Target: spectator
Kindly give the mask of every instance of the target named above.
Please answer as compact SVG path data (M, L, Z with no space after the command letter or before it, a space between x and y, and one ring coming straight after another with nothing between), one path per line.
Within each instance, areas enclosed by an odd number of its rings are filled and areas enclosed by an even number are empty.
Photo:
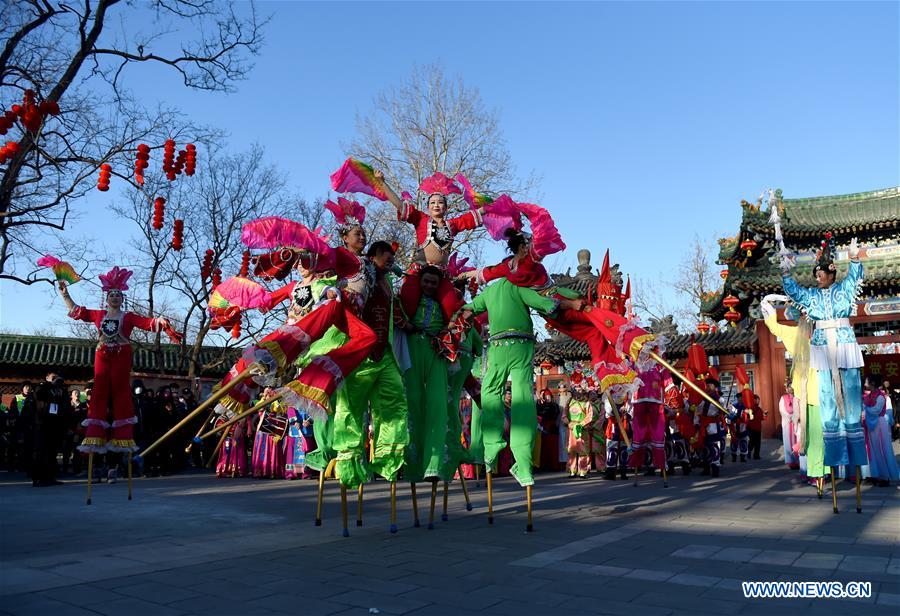
M554 471L559 469L559 433L560 411L559 405L553 399L552 392L548 389L544 389L537 404L538 417L543 429L541 433L540 466L543 470Z
M891 426L892 439L896 439L900 438L900 398L897 394L897 390L892 391L890 381L884 380L881 389L884 395L887 406L886 411L886 417Z
M76 448L80 440L80 434L81 424L87 416L87 405L82 400L81 390L73 389L70 393L70 399L63 417L62 472L66 473L71 470L72 474L79 474L81 465L81 458Z
M14 397L10 410L11 415L10 446L8 451L7 468L11 471L24 471L30 478L31 468L31 435L27 433L22 417L26 411L33 413L30 407L34 402L32 383L26 381L22 383L21 393Z
M759 404L760 400L758 395L754 397L754 405L751 410L752 417L747 423L749 434L749 453L755 461L760 459L762 421L768 416L768 412L761 409Z
M32 475L33 487L44 487L62 484L57 479L58 470L57 458L61 445L64 428L63 422L69 401L63 379L51 371L44 381L37 386L35 393L34 413L29 415L31 431L33 435L32 446Z
M0 402L0 468L11 470L8 465L10 450L14 435L15 417L11 408L5 405Z

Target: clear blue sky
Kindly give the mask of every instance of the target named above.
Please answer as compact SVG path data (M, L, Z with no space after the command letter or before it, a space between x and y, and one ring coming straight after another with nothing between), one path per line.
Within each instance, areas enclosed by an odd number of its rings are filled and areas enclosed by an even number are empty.
M251 77L232 96L186 92L174 75L160 71L138 72L145 86L129 82L144 97L161 96L194 118L229 129L235 150L257 141L265 146L270 160L289 170L292 184L309 199L326 194L328 177L345 155L340 146L354 138L356 112L365 113L379 89L407 78L414 64L441 63L449 75L459 74L480 92L487 106L500 111L502 128L519 172L541 174L542 203L552 211L570 250L554 264L574 266L577 248L592 248L595 267L607 246L626 273L654 282L676 264L695 231L703 237L735 233L740 217L739 199L753 200L766 187L781 187L788 198L863 191L900 184L900 48L898 3L726 2L663 3L264 3L259 10L276 14ZM45 306L51 294L46 288L25 291L3 282L2 325L28 332L35 326L35 308ZM94 232L81 221L71 232L110 241L109 226Z

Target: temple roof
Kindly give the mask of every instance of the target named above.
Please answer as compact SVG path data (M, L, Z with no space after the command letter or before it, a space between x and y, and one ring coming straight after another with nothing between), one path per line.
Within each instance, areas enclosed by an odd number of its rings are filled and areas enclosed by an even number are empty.
M729 327L705 334L694 334L695 340L703 346L709 356L734 354L751 353L757 337L753 327ZM590 353L586 344L562 335L558 335L537 344L535 351L535 361L539 363L545 361L557 364L568 361L590 361ZM681 334L669 340L666 350L666 357L670 359L679 359L687 356L687 351L691 343L691 334Z
M94 364L94 358L97 342L89 339L0 334L0 366L29 366L44 367L48 369L61 368L91 368ZM137 343L133 343L133 368L135 372L155 373L160 372L173 374L182 372L181 347L173 344L160 344L160 356L155 352L153 345ZM218 347L201 347L201 363L208 364L216 363L225 352L227 360L214 368L204 371L203 376L221 376L225 374L240 355L240 349L225 349ZM159 356L162 362L156 361Z

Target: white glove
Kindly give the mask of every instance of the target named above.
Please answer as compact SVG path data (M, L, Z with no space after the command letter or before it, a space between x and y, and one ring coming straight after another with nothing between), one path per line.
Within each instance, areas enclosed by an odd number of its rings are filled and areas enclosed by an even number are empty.
M854 261L858 260L859 256L859 249L856 236L851 241L849 247L849 255L850 259Z
M793 256L787 255L782 255L780 263L780 267L783 273L786 274L790 272L794 268L795 264L795 260Z
M777 312L768 300L764 298L760 304L760 310L765 320Z

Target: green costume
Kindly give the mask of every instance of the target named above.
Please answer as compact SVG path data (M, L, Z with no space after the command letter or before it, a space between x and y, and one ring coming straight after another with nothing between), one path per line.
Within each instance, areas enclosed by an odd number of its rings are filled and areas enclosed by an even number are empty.
M409 440L406 394L398 365L393 352L393 297L385 297L378 317L379 323L373 323L364 310L364 320L378 333L381 328L387 339L380 356L367 357L357 369L345 378L343 385L336 393L333 446L337 452L336 475L345 486L354 487L371 479L373 472L390 481L395 481L404 461L404 452ZM365 413L370 410L373 429L373 454L371 463L365 457ZM374 290L369 296L369 302L373 301Z
M313 432L316 444L316 449L305 454L305 465L311 469L323 472L331 460L335 458L335 452L333 448L333 436L334 430L333 415L329 414L326 421L314 420L313 425ZM316 357L323 355L340 346L349 338L337 328L333 326L326 331L323 337L313 342L309 349L296 360L295 364L300 371L305 367ZM329 287L335 287L337 281L336 277L316 279L311 285L314 297L321 297ZM335 409L337 392L330 399L331 408Z
M461 342L459 350L458 365L458 370L448 375L449 395L447 407L447 449L449 453L448 470L451 478L461 462L474 463L472 448L465 450L461 441L462 427L460 419L460 400L465 382L468 377L473 371L473 366L483 353L483 341L473 327ZM472 410L473 416L472 420L473 430L471 442L474 447L474 415L476 407L473 401ZM483 447L479 457L483 459ZM480 438L480 417L479 419L479 440Z
M405 479L415 483L436 477L447 482L452 479L452 473L447 474L450 461L447 446L448 423L447 418L448 384L448 362L434 351L430 340L444 328L444 320L441 306L438 300L422 296L415 314L410 322L420 331L407 335L411 366L404 375L409 409L409 422L410 442L406 454Z
M503 396L507 378L512 380L510 443L515 462L510 472L522 486L533 485L532 455L537 419L533 388L534 369L532 365L535 339L529 307L548 315L557 309L558 301L547 298L528 288L518 287L504 278L489 286L471 302L463 307L477 313L488 312L490 321L490 361L482 385L482 418L485 465L495 469L498 454L506 445L503 436L504 411Z

